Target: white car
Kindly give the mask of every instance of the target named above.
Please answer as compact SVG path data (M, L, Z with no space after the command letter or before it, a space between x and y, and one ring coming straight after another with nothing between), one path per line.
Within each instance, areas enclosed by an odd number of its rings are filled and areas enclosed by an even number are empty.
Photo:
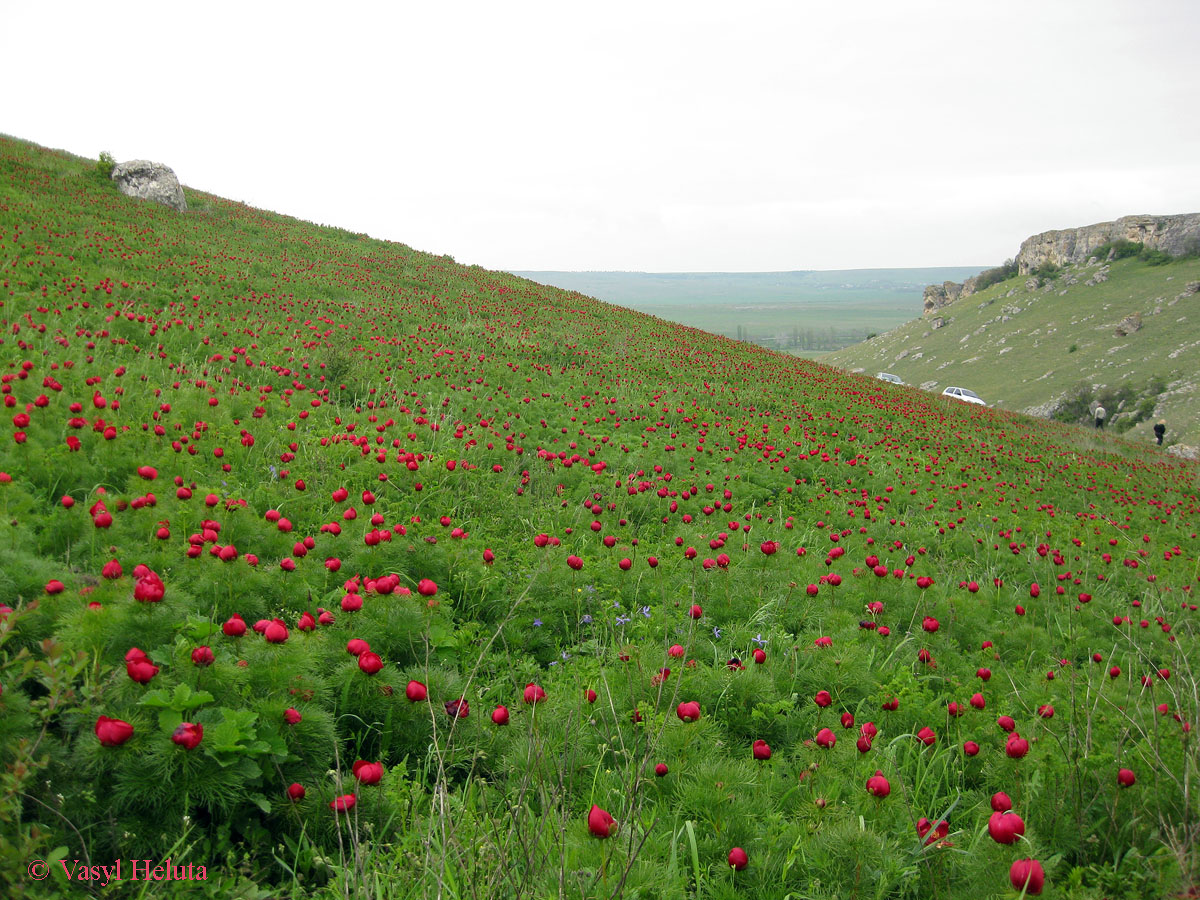
M970 403L983 406L988 406L977 394L967 389L951 386L943 390L942 396L955 398Z
M903 385L904 383L899 377L893 374L885 372L880 372L876 374L877 379L897 385Z

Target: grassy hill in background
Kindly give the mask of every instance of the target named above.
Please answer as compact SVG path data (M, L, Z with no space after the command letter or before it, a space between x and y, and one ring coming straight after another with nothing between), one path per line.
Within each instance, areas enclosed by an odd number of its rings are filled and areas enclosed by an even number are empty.
M911 385L938 392L951 385L969 388L994 405L1018 411L1031 410L1045 414L1066 406L1068 418L1078 419L1079 403L1126 394L1126 399L1108 407L1112 426L1140 439L1152 440L1151 426L1159 418L1167 420L1167 444L1200 445L1200 393L1196 390L1200 336L1200 294L1188 295L1187 285L1200 279L1200 259L1182 259L1159 265L1130 258L1066 268L1036 285L1023 275L1014 277L861 344L823 356L821 361L852 371L890 371ZM1140 328L1122 336L1116 332L1127 317L1140 319Z
M930 283L964 279L981 271L981 267L927 267L907 268L737 273L706 272L674 273L521 271L515 274L700 329L793 354L809 356L853 344L906 322L921 311L922 290Z

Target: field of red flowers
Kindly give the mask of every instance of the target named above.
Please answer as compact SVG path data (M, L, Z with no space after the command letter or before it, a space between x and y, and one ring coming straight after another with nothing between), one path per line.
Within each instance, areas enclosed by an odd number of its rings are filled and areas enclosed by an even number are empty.
M0 764L0 888L7 897L67 897L108 882L103 896L392 897L1142 897L1195 895L1200 874L1197 486L1195 465L1122 440L884 385L448 259L191 192L186 215L122 197L83 160L0 137Z

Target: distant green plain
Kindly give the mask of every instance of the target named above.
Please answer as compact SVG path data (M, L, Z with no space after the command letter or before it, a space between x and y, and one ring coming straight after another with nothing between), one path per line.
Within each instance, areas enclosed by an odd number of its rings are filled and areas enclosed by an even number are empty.
M959 282L981 271L985 266L738 273L667 273L522 271L513 274L710 332L802 356L812 356L851 345L920 317L925 286L950 280Z

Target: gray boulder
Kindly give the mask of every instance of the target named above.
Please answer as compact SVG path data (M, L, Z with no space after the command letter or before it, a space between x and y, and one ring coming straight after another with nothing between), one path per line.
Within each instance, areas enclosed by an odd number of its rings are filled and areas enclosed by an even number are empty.
M187 211L187 206L182 187L172 169L162 164L145 160L132 160L126 162L118 163L114 166L111 177L116 183L119 191L128 196L153 201L181 212Z

